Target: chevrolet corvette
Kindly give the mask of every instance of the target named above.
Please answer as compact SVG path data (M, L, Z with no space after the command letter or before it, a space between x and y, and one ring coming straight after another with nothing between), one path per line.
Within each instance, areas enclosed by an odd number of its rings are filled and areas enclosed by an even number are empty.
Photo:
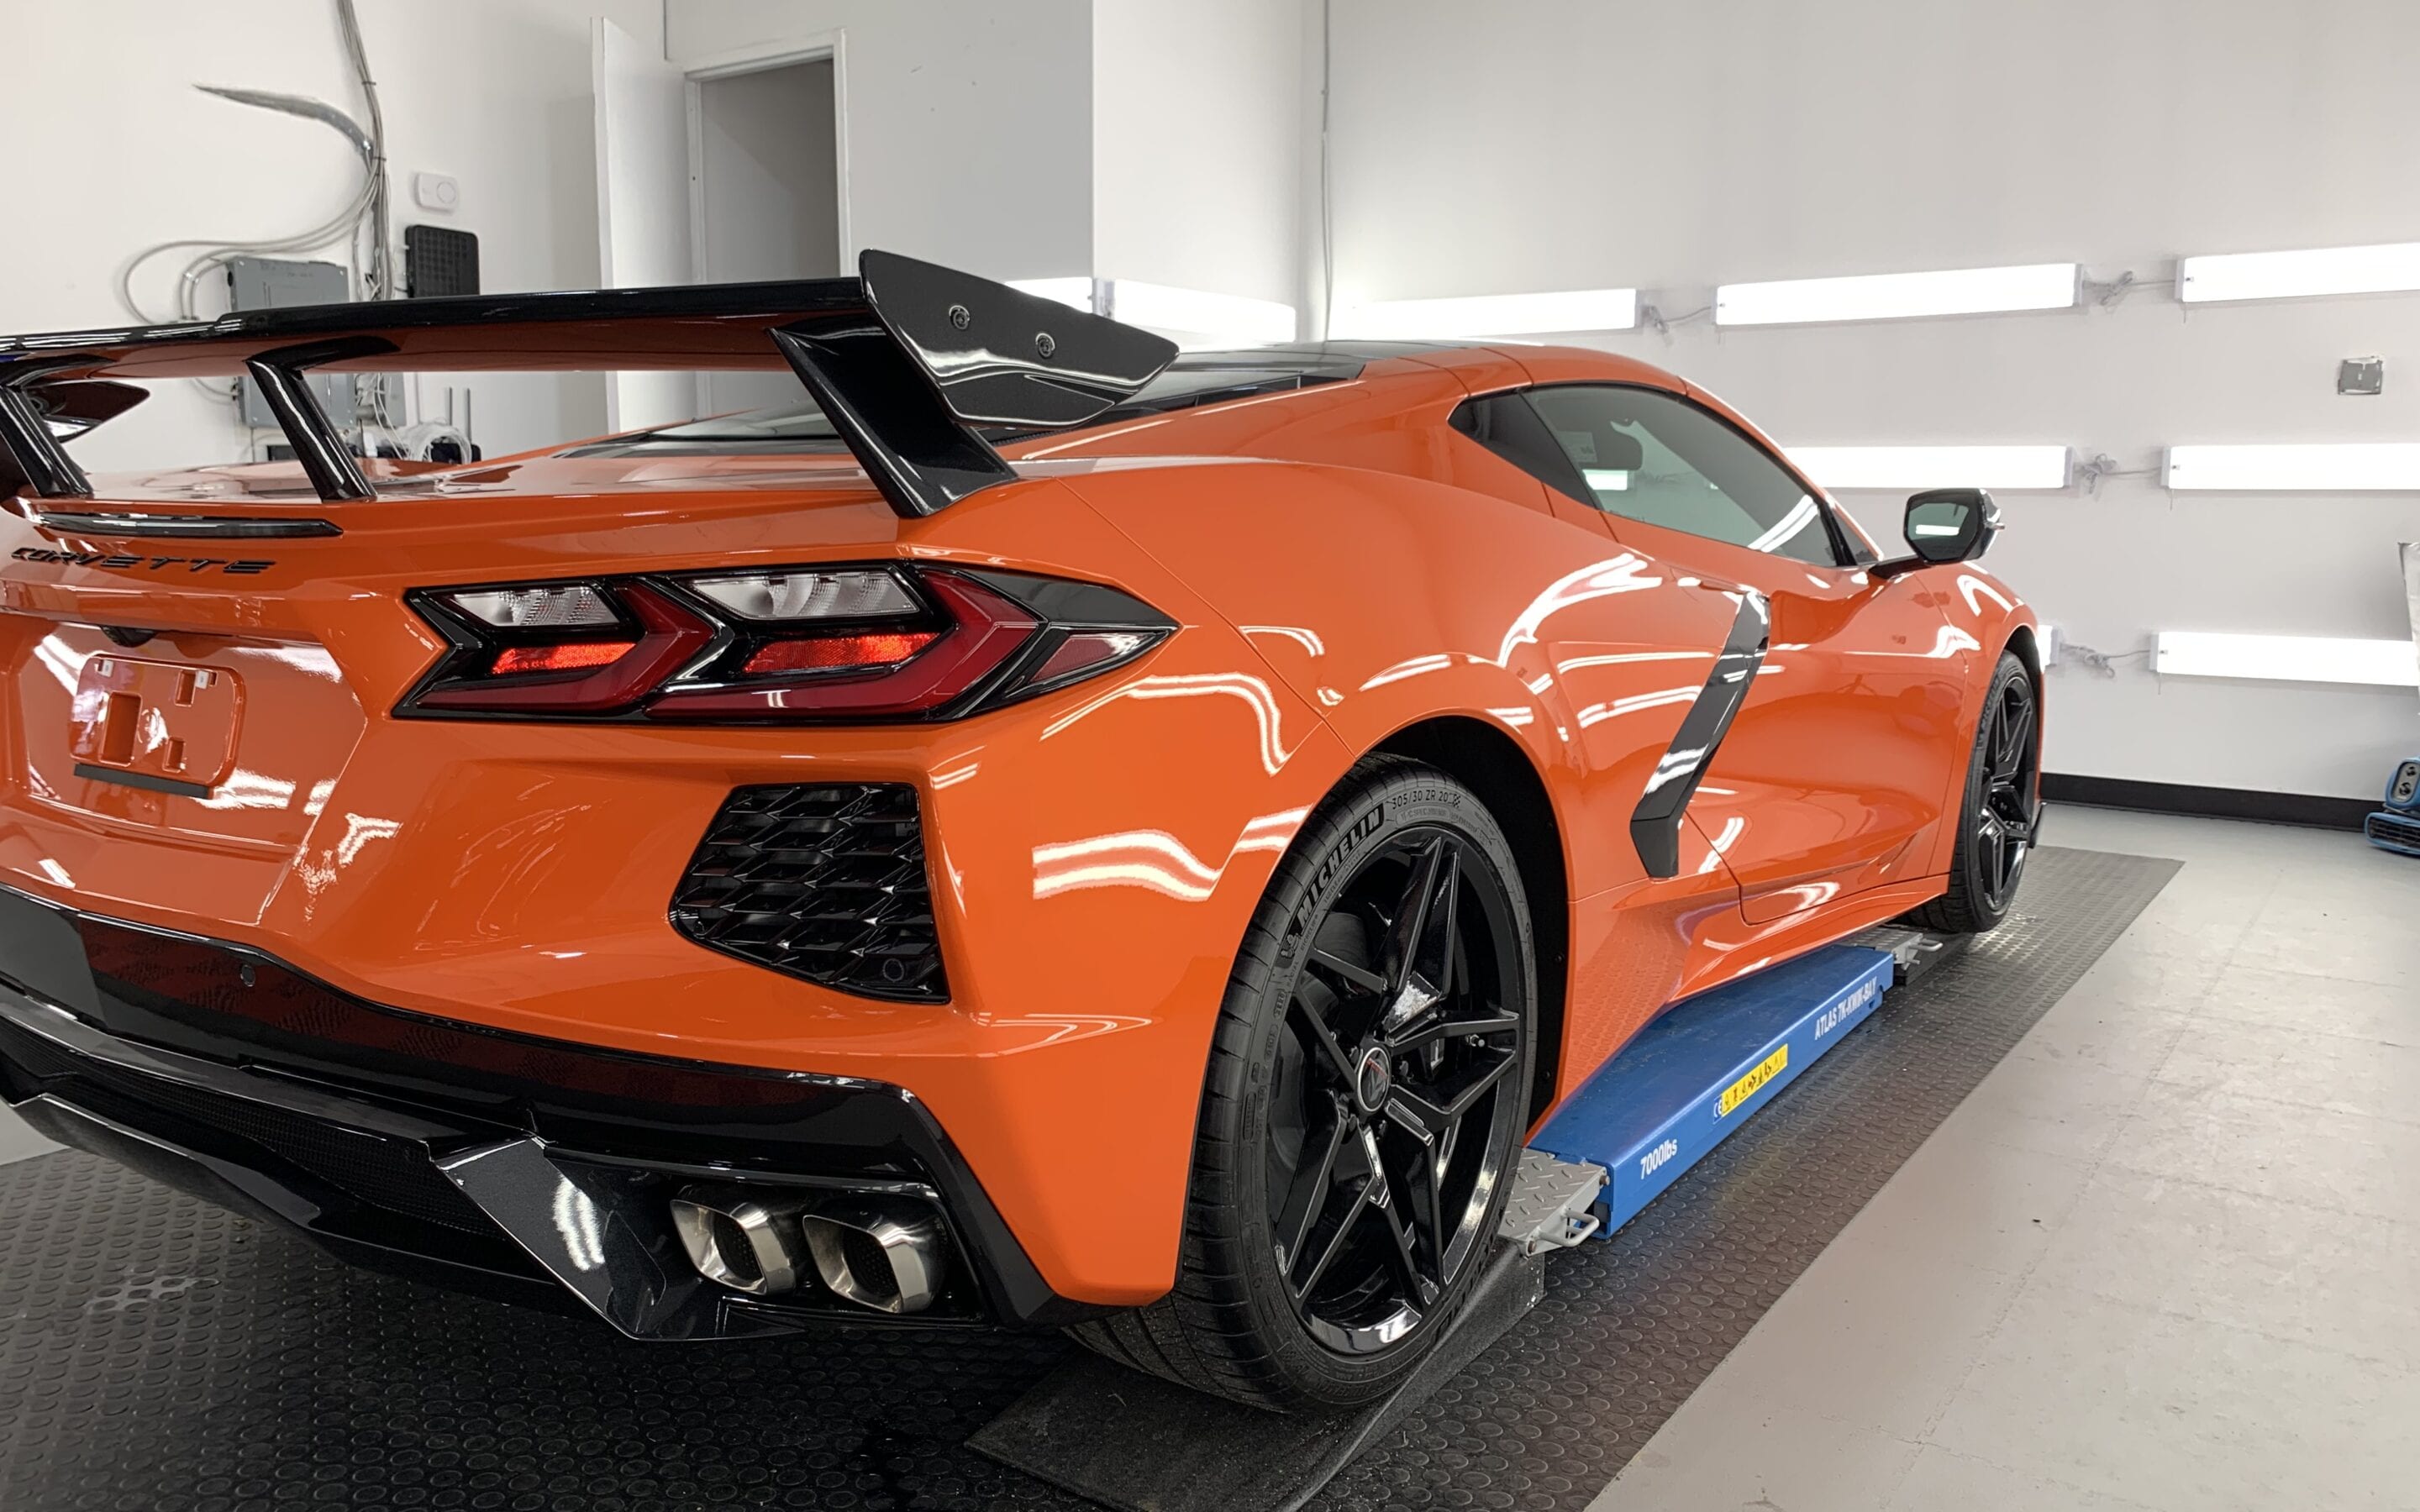
M1978 563L2000 516L1978 489L1916 495L1888 552L1746 421L1700 388L1621 356L1544 346L1334 342L1205 353L955 270L868 252L856 277L806 283L394 301L0 341L0 1094L38 1129L377 1267L592 1316L636 1339L732 1338L843 1323L1057 1327L1134 1367L1277 1411L1344 1408L1385 1393L1432 1347L1481 1268L1525 1135L1651 1020L1699 994L1885 920L1979 933L2009 911L2037 830L2040 670L2034 616ZM308 375L637 370L793 373L796 403L454 465L364 458ZM67 446L164 381L235 376L278 415L287 460L90 477Z

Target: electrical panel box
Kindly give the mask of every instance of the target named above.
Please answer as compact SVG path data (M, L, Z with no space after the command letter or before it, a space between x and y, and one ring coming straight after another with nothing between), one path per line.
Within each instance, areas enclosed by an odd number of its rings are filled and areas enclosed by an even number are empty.
M334 263L240 256L226 260L230 310L238 312L268 308L346 303L351 298L348 270ZM344 374L306 375L306 379L331 421L340 429L350 426L356 417L351 377ZM237 380L243 424L256 428L274 428L278 423L273 412L249 379Z
M480 292L478 239L473 233L427 224L414 224L405 227L406 291L411 298L455 295L474 295Z

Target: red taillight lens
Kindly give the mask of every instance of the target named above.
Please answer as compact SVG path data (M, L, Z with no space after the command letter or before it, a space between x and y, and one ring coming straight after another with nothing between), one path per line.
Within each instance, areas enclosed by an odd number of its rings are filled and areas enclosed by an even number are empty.
M656 589L638 582L613 588L613 599L637 637L625 640L535 641L499 647L474 630L463 639L471 622L459 616L435 619L458 647L403 705L402 711L590 715L626 709L698 657L715 638L715 625ZM618 646L601 661L581 659Z
M752 654L743 664L743 671L759 675L839 669L861 670L905 661L939 638L937 632L920 631L833 635L808 639L771 641Z
M880 563L416 592L406 597L456 648L398 707L398 714L639 718L654 721L835 720L957 717L1096 675L1139 656L1175 629L1173 623L1133 597L1102 586L997 571Z
M610 664L638 644L630 640L579 642L548 646L514 646L498 652L489 670L490 675L503 676L586 670Z
M937 572L924 575L923 583L952 621L949 629L908 661L881 672L714 687L665 689L645 710L651 718L735 718L775 717L894 717L925 715L968 695L1001 670L1043 626L1034 611L967 576Z

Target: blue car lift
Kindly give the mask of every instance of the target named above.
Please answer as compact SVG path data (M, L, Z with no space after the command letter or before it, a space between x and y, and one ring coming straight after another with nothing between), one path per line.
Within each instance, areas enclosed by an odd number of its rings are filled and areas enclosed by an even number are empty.
M1565 1164L1601 1165L1610 1176L1597 1206L1595 1233L1614 1233L1872 1012L1893 981L1897 963L1889 952L1860 946L1833 946L1686 1000L1661 1015L1565 1102L1528 1147Z
M1882 928L1672 1005L1567 1100L1524 1151L1499 1234L1506 1241L1429 1359L1388 1398L1341 1419L1285 1418L1213 1399L1087 1354L1071 1359L968 1441L982 1453L1104 1505L1163 1512L1285 1512L1300 1504L1512 1326L1544 1295L1544 1252L1612 1235L1870 1015L1892 986L1922 974L1960 944L1902 928Z

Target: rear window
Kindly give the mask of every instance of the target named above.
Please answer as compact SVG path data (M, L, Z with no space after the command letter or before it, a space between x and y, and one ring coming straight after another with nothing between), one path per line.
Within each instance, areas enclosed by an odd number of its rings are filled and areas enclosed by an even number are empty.
M1089 424L1098 425L1356 378L1364 364L1359 358L1308 347L1233 352L1198 352L1182 355L1129 402L1114 408ZM803 397L793 405L707 418L576 448L564 455L574 456L675 456L708 455L779 455L845 453L847 447L822 410ZM1044 433L1025 428L981 426L979 432L997 445Z

